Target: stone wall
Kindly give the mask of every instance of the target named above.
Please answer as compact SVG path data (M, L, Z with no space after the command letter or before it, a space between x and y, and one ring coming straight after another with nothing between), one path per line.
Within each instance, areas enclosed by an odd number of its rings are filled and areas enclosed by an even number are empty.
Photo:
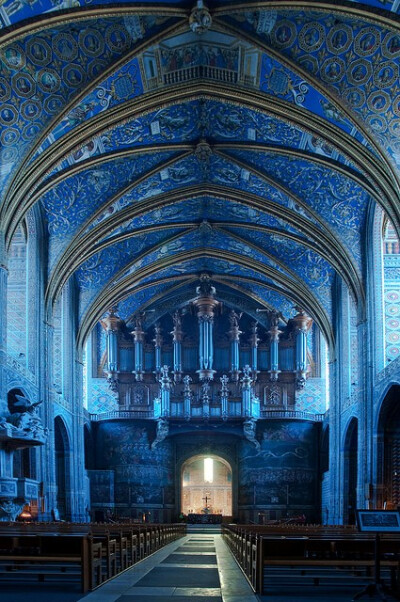
M318 425L310 422L273 420L275 421L260 421L257 426L257 436L260 443L259 449L247 441L242 441L239 452L239 519L247 521L280 518L305 514L308 520L319 520L318 510L319 504L318 455Z

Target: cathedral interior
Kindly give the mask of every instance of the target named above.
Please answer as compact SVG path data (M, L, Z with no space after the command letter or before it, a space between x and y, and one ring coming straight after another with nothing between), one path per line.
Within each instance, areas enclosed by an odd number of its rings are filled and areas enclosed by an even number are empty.
M14 521L25 509L34 520L90 521L108 517L163 524L193 515L222 515L223 522L257 523L301 516L308 522L339 525L354 524L357 509L394 509L400 504L400 90L399 77L400 37L399 0L331 1L169 1L0 0L0 521Z

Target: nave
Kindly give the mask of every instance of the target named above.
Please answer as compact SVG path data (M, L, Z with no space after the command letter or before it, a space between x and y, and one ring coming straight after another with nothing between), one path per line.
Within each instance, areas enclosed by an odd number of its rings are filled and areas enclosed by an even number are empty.
M291 588L283 578L282 583L269 587L268 595L255 595L252 590L221 535L213 526L207 526L196 532L196 527L183 538L170 544L128 571L77 602L244 602L349 602L360 589L360 584L350 588L342 587L303 585ZM390 602L398 599L385 592L386 600ZM367 596L367 600L373 601L380 598Z
M185 602L252 602L257 600L250 587L221 536L215 529L189 533L184 537L170 544L119 577L106 584L96 591L82 598L82 602L132 602L140 600L144 602L168 602L172 601Z
M69 583L46 583L24 584L20 582L9 587L3 582L0 587L2 598L8 602L25 602L28 595L30 602L210 602L339 602L350 601L362 588L362 580L357 580L350 585L345 585L338 578L337 585L322 583L317 586L302 578L300 583L291 582L293 568L288 568L289 573L282 572L278 581L270 582L264 595L255 595L221 534L220 527L216 525L200 526L196 525L188 527L188 533L147 557L87 595L79 594L78 589ZM397 599L385 591L386 601L391 602ZM363 596L362 599L379 600L378 596Z

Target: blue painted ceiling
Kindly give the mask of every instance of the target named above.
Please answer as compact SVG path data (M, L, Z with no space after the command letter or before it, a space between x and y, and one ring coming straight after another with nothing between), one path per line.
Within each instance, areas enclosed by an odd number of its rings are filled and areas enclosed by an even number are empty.
M366 225L371 209L379 202L399 230L400 102L399 70L400 42L399 2L303 3L209 1L212 27L200 35L188 27L194 1L129 2L36 0L28 3L5 0L0 5L0 216L7 247L19 222L36 206L43 218L48 245L47 300L49 313L64 284L72 278L79 291L80 336L82 340L111 304L117 304L124 319L149 306L159 315L175 300L192 299L199 273L210 273L220 294L253 312L258 307L274 307L289 319L296 305L303 305L332 343L333 286L339 277L347 285L362 319L365 311Z

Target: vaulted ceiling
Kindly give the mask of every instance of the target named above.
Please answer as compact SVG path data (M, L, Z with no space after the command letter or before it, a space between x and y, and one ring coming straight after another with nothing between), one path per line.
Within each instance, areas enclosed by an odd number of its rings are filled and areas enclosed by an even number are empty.
M278 309L287 320L298 304L312 316L333 348L332 289L338 276L347 284L361 320L365 315L367 220L376 202L381 205L399 232L400 102L399 70L400 26L396 2L261 2L208 2L208 10L191 2L119 2L74 0L21 2L17 0L0 0L0 105L1 141L0 158L1 220L7 247L19 223L34 206L42 214L48 237L48 266L46 300L49 314L63 286L72 277L79 287L80 342L109 307L118 303L120 315L129 321L134 313L151 307L156 315L193 297L199 274L209 272L221 297L252 312L261 307Z

